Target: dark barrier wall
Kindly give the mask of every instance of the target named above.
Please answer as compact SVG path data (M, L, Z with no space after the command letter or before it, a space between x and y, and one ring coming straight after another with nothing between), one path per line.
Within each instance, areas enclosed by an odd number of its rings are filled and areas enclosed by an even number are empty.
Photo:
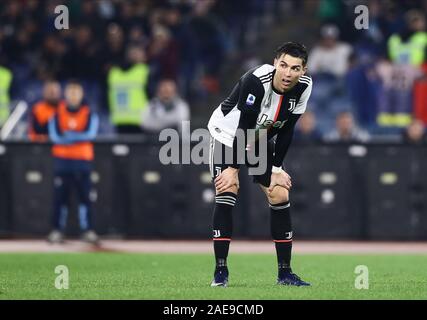
M11 214L10 205L11 196L10 193L9 166L7 153L7 149L4 145L0 144L0 236L7 234L11 227L10 220L10 212Z
M427 239L427 147L419 147L388 145L315 145L307 146L293 145L285 163L294 183L290 198L295 237L302 239L342 239L417 240ZM155 142L122 142L97 142L96 147L96 159L91 178L94 184L91 196L94 202L94 222L97 230L101 235L134 238L211 238L211 217L214 201L214 194L208 165L162 165L159 160L160 145ZM8 143L0 145L0 236L45 236L50 230L52 199L52 163L49 144ZM260 239L268 239L270 213L264 194L247 174L247 170L243 167L240 174L240 188L239 200L233 215L234 237ZM72 195L70 202L71 209L68 220L67 234L79 235L76 195Z

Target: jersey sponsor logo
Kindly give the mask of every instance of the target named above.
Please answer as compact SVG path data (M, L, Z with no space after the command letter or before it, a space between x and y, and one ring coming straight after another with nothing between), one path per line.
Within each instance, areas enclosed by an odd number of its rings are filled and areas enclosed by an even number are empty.
M279 128L279 129L283 127L287 121L287 119L282 121L278 121L268 120L268 115L266 114L262 114L262 116L258 118L257 123L259 125L263 127L267 128L271 126L274 128Z
M247 96L246 103L249 107L250 106L254 104L255 102L256 97L254 95L250 94Z
M294 98L293 98L289 99L290 108L289 106L288 110L292 112L292 110L293 112L296 106L296 99Z

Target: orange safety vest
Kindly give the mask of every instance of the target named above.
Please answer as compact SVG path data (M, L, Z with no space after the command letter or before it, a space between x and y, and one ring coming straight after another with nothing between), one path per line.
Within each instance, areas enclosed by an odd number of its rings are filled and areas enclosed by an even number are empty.
M71 131L80 132L84 131L87 127L90 115L90 110L88 106L82 106L78 111L74 112L68 111L65 102L61 102L58 108L56 117L58 127L61 134L66 131ZM81 160L92 161L94 158L94 150L92 142L77 142L73 144L65 145L57 144L53 146L52 151L53 156L58 158L74 160Z
M56 110L56 106L50 104L44 101L41 101L36 104L31 111L35 121L42 127L47 126L48 122L55 114ZM36 141L43 142L48 140L47 134L40 134L35 131L34 127L30 124L28 136L31 141Z

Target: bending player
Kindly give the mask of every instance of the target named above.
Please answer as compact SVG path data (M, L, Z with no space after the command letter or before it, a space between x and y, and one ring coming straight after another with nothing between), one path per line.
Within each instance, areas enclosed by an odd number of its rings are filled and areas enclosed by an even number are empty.
M230 94L214 111L209 121L208 126L211 135L210 152L210 168L216 191L216 201L213 216L213 240L216 264L214 276L211 286L227 286L228 282L227 258L232 234L232 210L236 202L239 186L238 174L241 161L236 157L238 145L236 132L239 128L245 132L249 129L267 129L267 170L262 174L254 176L254 182L258 183L265 194L271 210L271 235L275 243L278 265L278 276L277 283L283 285L306 286L310 284L300 279L291 269L292 229L290 212L289 191L292 185L290 176L281 168L291 142L295 123L305 111L312 88L312 79L305 75L308 56L306 48L299 43L289 42L282 45L277 49L273 65L265 64L249 71L243 75ZM233 155L232 161L226 161L226 153Z

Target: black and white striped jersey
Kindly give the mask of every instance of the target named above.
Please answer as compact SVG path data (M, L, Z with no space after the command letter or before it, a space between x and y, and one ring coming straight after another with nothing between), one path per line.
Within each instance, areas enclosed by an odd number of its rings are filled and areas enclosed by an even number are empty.
M297 84L291 89L283 94L276 92L273 87L272 82L275 70L274 66L267 64L252 69L242 76L229 95L214 111L208 123L208 128L213 138L229 147L233 147L237 128L245 129L268 129L268 140L276 136L275 157L273 163L274 166L281 166L288 147L292 138L293 129L298 118L305 112L312 88L312 79L308 76L301 76Z

